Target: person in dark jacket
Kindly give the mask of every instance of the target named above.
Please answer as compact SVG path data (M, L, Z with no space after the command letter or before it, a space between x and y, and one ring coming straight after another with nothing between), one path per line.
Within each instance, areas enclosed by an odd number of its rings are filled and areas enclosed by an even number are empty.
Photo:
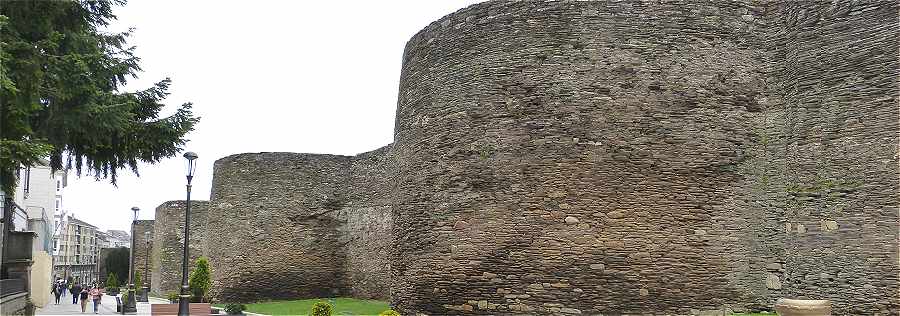
M82 289L82 287L79 283L75 283L70 292L72 294L72 298L73 304L77 304L78 303L79 295Z
M85 313L87 301L88 301L89 293L88 287L84 287L79 294L81 302L81 309L82 313Z
M58 283L54 283L51 289L51 293L53 293L55 297L55 304L58 305L60 300L60 294L61 296L60 290L59 292L60 287Z

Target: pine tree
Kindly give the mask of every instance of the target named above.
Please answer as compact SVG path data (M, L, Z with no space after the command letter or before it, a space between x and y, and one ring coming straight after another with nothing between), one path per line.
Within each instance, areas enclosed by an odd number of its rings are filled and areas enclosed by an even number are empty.
M185 103L171 116L159 117L171 80L165 79L142 91L126 92L121 90L129 78L135 78L140 69L138 57L134 55L135 47L126 44L131 31L110 34L101 30L117 17L112 13L113 7L126 4L124 0L70 0L66 1L5 1L0 8L0 181L3 191L11 196L17 179L16 170L19 166L32 166L47 158L53 170L73 168L79 176L85 168L97 178L108 178L115 185L117 170L128 168L137 174L138 162L154 163L177 154L186 141L185 136L200 119L192 115L190 103Z

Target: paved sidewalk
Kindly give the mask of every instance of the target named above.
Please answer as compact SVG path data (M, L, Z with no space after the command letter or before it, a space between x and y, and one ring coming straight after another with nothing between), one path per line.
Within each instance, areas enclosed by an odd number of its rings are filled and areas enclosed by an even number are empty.
M78 304L72 304L72 299L70 295L66 295L65 299L61 298L60 300L60 304L56 305L53 301L42 308L37 308L35 315L84 315L93 314L93 301L89 300L86 305L85 313L81 313L80 300ZM107 315L112 315L116 314L116 301L115 296L107 295L103 295L102 298L98 314Z
M93 302L89 301L86 307L86 312L82 314L80 308L80 304L71 304L71 297L70 296L66 305L62 299L59 305L51 303L44 307L37 309L35 315L88 315L93 313ZM100 307L98 315L122 315L116 312L116 296L104 295ZM137 313L127 315L150 315L151 308L150 304L165 304L169 301L157 298L149 297L150 302L146 303L136 302Z

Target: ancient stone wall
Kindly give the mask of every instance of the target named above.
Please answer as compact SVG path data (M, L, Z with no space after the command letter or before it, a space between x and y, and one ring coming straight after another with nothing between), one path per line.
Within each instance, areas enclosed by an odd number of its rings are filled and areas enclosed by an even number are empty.
M207 239L207 248L213 269L214 295L226 301L247 301L278 298L349 296L388 299L390 262L389 250L391 238L390 195L392 166L391 145L356 157L344 156L283 153L240 154L223 158L216 162L207 231L219 231L221 238Z
M770 61L766 116L760 137L765 146L766 163L757 181L767 194L761 205L773 225L760 233L761 242L777 250L767 278L780 296L832 300L837 314L900 314L900 285L898 263L898 213L900 209L900 157L898 151L900 120L898 38L900 3L887 1L839 2L780 2L766 4L767 24L766 43Z
M152 252L151 269L152 273L151 292L163 297L167 294L172 292L179 293L182 280L182 270L184 234L184 218L186 207L184 200L162 202L155 210L154 240L152 246ZM207 240L205 228L208 211L208 201L191 200L191 206L189 255L190 261L188 270L193 270L195 260L204 254L205 244Z
M137 220L132 231L134 240L134 248L132 252L134 256L134 261L133 261L135 272L139 272L141 276L141 283L136 283L134 287L141 288L145 283L148 287L152 282L152 277L148 277L150 266L150 253L152 245L152 241L154 230L154 220ZM150 242L145 234L146 232L150 232Z
M392 302L401 312L497 314L620 313L689 313L709 310L765 308L782 296L834 299L838 311L897 310L897 87L897 6L887 2L851 5L758 3L748 2L490 2L471 6L432 23L407 43L401 78L394 149L398 164L394 209L395 231Z
M394 144L356 156L279 153L238 154L216 161L207 233L205 249L212 263L214 295L224 302L343 295L389 299L402 314L690 314L767 309L780 297L833 300L836 314L898 313L898 217L900 198L900 106L898 102L898 4L893 2L748 2L705 1L647 2L620 1L490 2L473 5L432 23L409 40L403 57Z
M393 146L389 145L374 151L358 155L351 159L350 173L345 189L348 205L341 212L346 214L346 234L347 242L346 282L350 295L354 297L388 300L391 287L390 268L391 262L390 251L392 240L393 221L391 211L391 193L394 187L395 160L392 151Z

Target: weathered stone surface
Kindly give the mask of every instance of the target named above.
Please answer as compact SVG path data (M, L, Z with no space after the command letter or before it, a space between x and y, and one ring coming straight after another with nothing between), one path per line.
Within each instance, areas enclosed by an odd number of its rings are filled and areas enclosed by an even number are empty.
M389 250L392 239L392 220L389 193L393 185L389 172L394 170L390 153L391 145L375 151L354 156L276 153L241 154L223 158L215 162L212 197L206 231L217 238L207 239L206 251L213 267L213 295L223 301L249 301L282 298L349 296L368 298L387 299L389 294L391 261Z
M830 316L832 311L831 303L827 300L807 300L785 299L779 299L775 305L776 312L781 316Z
M135 245L133 253L134 255L134 264L135 272L139 272L141 275L141 284L135 284L135 287L141 287L145 284L150 287L152 280L152 273L148 273L150 266L150 252L153 244L154 220L137 220L134 225L133 236ZM145 234L147 232L151 233L150 241L148 244L148 240ZM151 274L151 276L147 276L147 274Z
M779 296L828 297L840 311L865 313L900 309L897 296L898 139L897 4L893 2L607 2L496 2L476 4L434 22L409 40L404 55L395 131L398 178L394 199L395 231L392 304L403 313L445 314L444 305L456 306L470 300L506 303L512 314L556 313L542 304L551 302L589 314L690 313L690 309L706 310L770 308ZM497 282L459 277L486 273L523 276ZM581 293L543 286L567 281ZM838 271L847 274L851 284L832 281ZM859 282L875 282L876 286L861 292ZM452 227L461 220L469 224L464 231ZM783 268L769 270L770 262L783 263ZM493 314L476 306L472 314ZM498 294L496 288L512 288L512 293ZM604 264L603 274L590 266ZM814 282L801 277L814 272ZM822 269L831 277L821 280Z
M207 231L219 234L206 240L214 271L214 291L221 300L248 300L340 295L387 297L402 314L588 314L691 314L770 308L780 296L828 298L840 314L889 314L898 311L898 202L900 198L900 107L898 103L898 6L897 2L680 1L674 2L494 1L474 5L433 22L408 42L403 56L394 145L355 157L281 153L241 154L217 160Z
M152 245L153 256L151 261L152 271L151 292L163 298L170 292L179 293L182 280L182 266L184 238L184 222L186 209L185 200L175 200L162 203L155 209L154 238ZM191 207L189 253L189 271L193 269L196 258L205 255L206 234L205 225L207 221L208 201L192 200ZM213 238L224 235L212 233Z

